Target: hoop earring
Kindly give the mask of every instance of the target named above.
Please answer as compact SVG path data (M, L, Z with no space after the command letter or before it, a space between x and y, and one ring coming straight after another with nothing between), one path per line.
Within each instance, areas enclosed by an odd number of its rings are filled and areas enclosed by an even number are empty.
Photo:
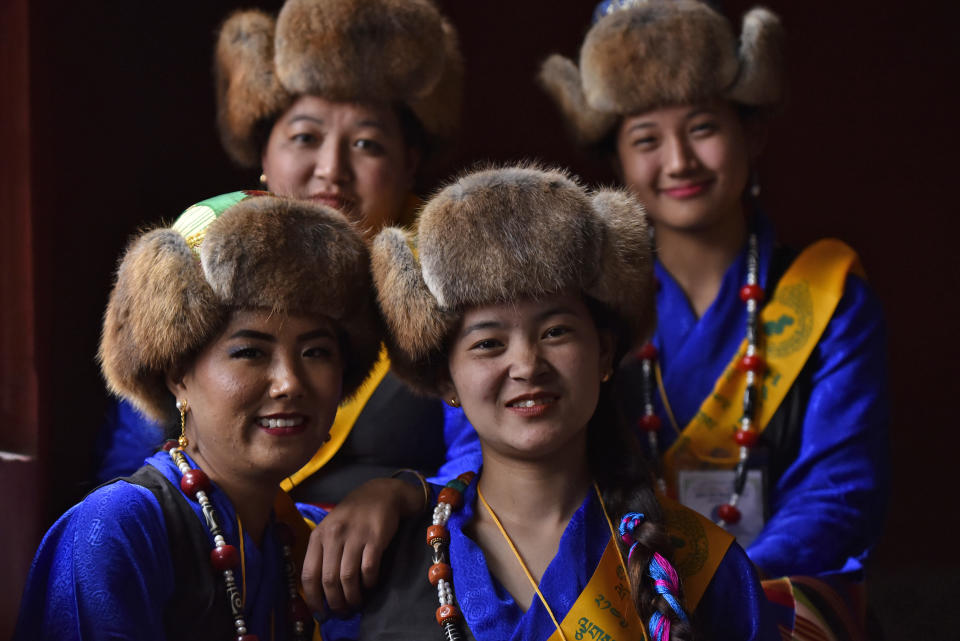
M189 410L187 401L178 399L176 402L176 406L180 413L180 422L181 432L177 442L180 449L185 449L190 444L185 434L185 418L188 408Z

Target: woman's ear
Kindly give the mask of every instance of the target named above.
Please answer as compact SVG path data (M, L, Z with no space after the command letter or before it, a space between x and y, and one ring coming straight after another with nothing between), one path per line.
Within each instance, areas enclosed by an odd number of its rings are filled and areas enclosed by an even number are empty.
M437 388L441 395L442 400L448 405L452 407L460 407L460 401L459 396L448 371L444 367L444 371L438 375L437 382Z
M186 398L187 387L184 381L185 377L185 372L178 368L168 371L164 378L169 391L173 394L174 398L179 400Z

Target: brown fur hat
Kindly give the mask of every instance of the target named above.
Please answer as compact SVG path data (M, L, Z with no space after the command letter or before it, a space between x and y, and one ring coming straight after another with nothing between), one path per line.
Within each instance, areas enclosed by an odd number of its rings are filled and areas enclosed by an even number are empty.
M339 324L344 348L344 394L347 398L359 387L378 355L383 332L374 301L367 248L359 234L340 212L316 204L265 195L245 198L228 208L189 240L175 228L157 228L134 238L121 261L104 319L99 358L109 388L155 420L163 422L171 420L175 402L165 383L166 373L184 364L220 332L232 309L251 308L324 315Z
M544 62L538 79L558 104L578 142L585 145L596 143L607 135L622 116L639 113L662 106L696 103L723 97L745 105L771 107L781 101L783 78L783 31L778 17L767 9L758 7L745 14L738 45L729 23L723 16L698 0L646 0L615 9L597 21L587 34L581 48L579 68L568 58L555 54Z
M459 125L463 67L456 31L429 0L287 0L276 19L258 10L239 11L230 16L222 26L216 48L215 61L219 128L224 146L236 163L253 167L260 161L262 127L278 117L298 95L317 95L336 101L379 101L405 104L417 116L432 144L442 143L454 137Z
M379 303L389 330L388 344L393 370L423 393L438 395L445 364L445 344L467 306L535 297L576 289L612 310L621 328L620 347L622 351L649 333L653 322L653 277L648 224L642 205L624 191L603 190L590 194L565 172L524 165L467 173L441 191L425 205L418 223L416 255L404 230L388 227L376 237L372 251L372 265Z

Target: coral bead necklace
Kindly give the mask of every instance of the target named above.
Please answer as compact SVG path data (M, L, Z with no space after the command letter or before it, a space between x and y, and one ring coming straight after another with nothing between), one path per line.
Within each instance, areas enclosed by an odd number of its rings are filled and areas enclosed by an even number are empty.
M245 597L238 588L235 570L239 564L243 578L243 552L226 542L216 509L209 497L212 482L200 468L192 468L182 451L187 439L181 435L180 441L169 441L164 447L182 474L179 488L190 498L200 504L206 523L214 540L214 547L210 554L211 565L223 575L236 635L234 641L259 641L259 637L248 632L244 611ZM273 525L283 553L288 596L288 615L291 637L294 641L306 641L308 637L307 625L311 620L311 613L299 593L297 586L297 578L292 557L294 534L286 524L278 522ZM242 543L242 529L240 529L241 547Z
M746 387L742 403L742 414L734 434L734 439L739 449L730 499L717 508L718 524L722 527L738 523L742 515L737 506L744 488L747 476L747 464L751 449L757 442L759 434L754 422L757 408L765 363L759 347L759 312L764 293L758 282L759 263L757 234L751 233L748 240L747 267L746 282L739 291L739 296L745 305L747 314L745 333L747 342L746 351L737 364L738 369L744 373L746 380ZM654 378L659 372L657 362L657 350L651 343L647 343L637 351L636 356L640 362L642 371L642 398L645 412L638 421L638 428L646 433L651 455L657 466L657 489L663 493L666 486L660 467L659 434L663 423L655 413L653 402ZM679 427L674 419L661 384L660 392L675 428L679 433Z

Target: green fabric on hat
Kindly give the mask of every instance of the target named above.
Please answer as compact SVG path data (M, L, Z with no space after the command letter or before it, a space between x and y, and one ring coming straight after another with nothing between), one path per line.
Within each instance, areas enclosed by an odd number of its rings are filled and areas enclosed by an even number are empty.
M267 194L268 192L248 190L227 193L210 198L195 204L185 210L170 227L181 234L195 253L199 253L199 248L205 235L206 230L210 223L232 206L248 198Z

